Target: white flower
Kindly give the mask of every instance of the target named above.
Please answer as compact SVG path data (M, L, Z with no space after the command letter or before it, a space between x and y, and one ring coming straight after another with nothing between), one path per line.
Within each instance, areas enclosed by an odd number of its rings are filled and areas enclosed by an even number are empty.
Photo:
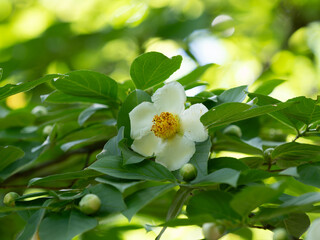
M155 156L155 161L165 166L171 171L181 168L184 164L188 162L195 152L195 142L201 142L206 140L208 136L207 130L200 121L200 117L209 110L202 104L195 104L185 110L186 95L184 89L180 83L176 82L170 82L155 92L151 99L153 103L149 102L144 102L135 107L129 114L131 127L131 137L133 140L132 149L144 156Z
M308 231L306 236L306 240L318 240L320 235L320 218L318 218L314 220L310 226L309 230Z

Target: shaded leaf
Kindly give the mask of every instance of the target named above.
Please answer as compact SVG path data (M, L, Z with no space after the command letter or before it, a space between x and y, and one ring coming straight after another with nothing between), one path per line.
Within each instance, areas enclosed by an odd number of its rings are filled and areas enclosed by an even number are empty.
M234 210L230 205L233 196L229 193L220 191L208 191L198 194L191 198L187 206L187 214L191 217L199 215L204 215L208 214L212 215L214 219L224 219L232 221L232 222L241 218Z
M107 109L107 106L99 104L93 104L93 105L81 112L78 118L78 122L81 127L87 119L88 120L95 112L100 110L103 109Z
M24 156L25 153L19 148L12 146L6 146L2 147L1 145L0 150L0 154L1 158L0 165L0 171L18 159Z
M194 181L190 182L194 185L200 186L211 185L217 183L225 183L235 187L237 186L237 182L240 175L240 172L236 170L228 168L222 168L224 169L220 169L213 172L208 175L201 178L196 181Z
M53 240L70 240L74 237L91 229L97 226L99 222L95 218L87 216L77 211L73 210L71 211L66 211L58 213L53 213L43 219L39 229L39 235L40 239Z
M141 209L156 198L167 191L173 188L177 184L163 184L165 185L156 186L143 189L136 192L128 196L125 200L127 207L128 208L121 213L126 216L128 218L129 222L133 216Z

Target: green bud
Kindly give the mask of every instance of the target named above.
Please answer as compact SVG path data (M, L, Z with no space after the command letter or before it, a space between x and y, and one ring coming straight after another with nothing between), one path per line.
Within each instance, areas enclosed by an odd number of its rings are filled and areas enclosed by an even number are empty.
M290 239L288 237L287 231L283 228L278 228L273 231L274 234L273 235L273 240L286 240Z
M240 128L241 127L239 127L235 125L230 125L224 129L223 133L230 136L233 136L241 138L242 134L242 132Z
M36 107L32 109L31 113L38 117L47 115L48 114L48 110L43 106L36 106Z
M53 129L53 126L49 125L48 125L44 127L42 132L44 136L45 135L50 135Z
M212 222L213 223L204 223L202 226L202 231L205 238L205 239L210 240L216 240L223 236L225 231L225 227L220 225L216 225L216 224Z
M97 195L93 194L88 194L83 197L82 198L79 203L80 211L88 215L90 215L95 213L100 209L101 203L100 199Z
M10 192L6 194L3 200L3 202L6 206L10 207L14 207L15 205L15 200L20 197L18 193L14 192Z
M189 182L196 178L197 174L197 170L193 164L189 163L188 163L184 165L180 168L180 175L181 175L183 180L187 182Z
M270 162L270 161L272 158L272 153L274 150L274 148L269 148L265 150L263 154L264 155L264 159L268 162Z

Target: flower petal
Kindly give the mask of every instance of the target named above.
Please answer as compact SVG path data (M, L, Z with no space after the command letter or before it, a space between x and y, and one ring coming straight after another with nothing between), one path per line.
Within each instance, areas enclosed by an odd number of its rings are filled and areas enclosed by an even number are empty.
M153 124L153 121L152 123L153 118L156 114L156 110L153 103L147 102L143 102L134 108L129 114L131 129L131 138L134 139L140 138L147 134L148 131L150 131Z
M180 120L181 128L184 133L184 135L188 138L193 141L200 142L204 141L208 138L208 134L207 130L201 122L200 119L201 116L209 110L202 104L194 104L186 110L180 115Z
M176 82L171 82L167 84L166 84L155 92L152 97L152 101L154 102L156 109L160 112L158 113L164 112L168 112L179 115L183 112L184 108L184 104L186 100L186 95L183 87L180 83Z
M159 145L161 140L153 134L154 133L150 131L150 133L146 134L146 135L139 139L135 139L131 147L134 151L144 156L152 156L158 148Z
M155 161L163 165L169 169L171 172L180 168L189 161L195 152L195 143L192 141L183 136L177 135L176 136L171 139L170 139L163 141L157 152L155 153L156 157Z

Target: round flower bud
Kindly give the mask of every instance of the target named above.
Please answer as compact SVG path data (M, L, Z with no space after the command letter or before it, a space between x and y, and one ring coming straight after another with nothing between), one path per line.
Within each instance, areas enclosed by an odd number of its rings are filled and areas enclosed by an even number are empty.
M286 240L290 239L288 237L287 231L283 228L278 228L274 230L273 233L273 240Z
M100 199L97 195L93 194L88 194L83 197L82 198L79 203L80 211L88 215L90 215L96 213L99 209L101 205L101 203Z
M6 194L3 200L3 202L6 206L10 207L14 207L15 205L15 200L20 197L18 193L14 192L10 192Z
M52 131L53 127L54 126L48 125L44 127L42 132L44 136L45 135L50 135Z
M272 153L274 150L274 148L269 148L265 150L263 154L264 155L264 159L268 162L272 159Z
M184 165L183 165L180 170L180 175L181 175L183 180L187 182L189 182L196 178L197 174L197 170L193 164L189 163L188 163Z
M204 223L202 227L202 231L204 236L206 240L216 240L223 236L223 235L225 231L225 227L220 225L216 225L215 223Z
M37 106L33 108L31 112L33 114L38 117L43 116L48 114L48 110L43 106Z
M223 133L230 136L233 136L241 138L242 134L242 132L240 128L241 127L239 127L235 125L230 125L224 129Z

